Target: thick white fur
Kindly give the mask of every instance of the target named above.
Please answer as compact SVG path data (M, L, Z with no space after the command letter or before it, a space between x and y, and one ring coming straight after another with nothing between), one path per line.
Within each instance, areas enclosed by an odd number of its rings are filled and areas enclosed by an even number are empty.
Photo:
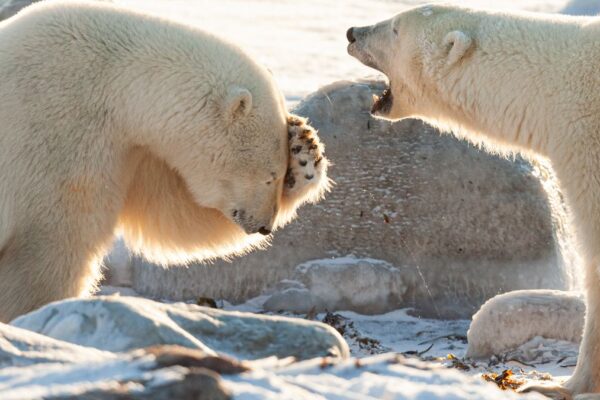
M523 13L516 14L478 10L442 5L415 8L373 26L355 28L352 33L355 41L348 46L350 54L384 72L390 78L393 101L389 111L381 116L389 119L420 118L496 152L518 152L541 155L550 159L572 212L582 254L586 264L587 312L586 326L577 367L572 377L562 389L552 389L557 396L600 392L600 277L599 273L600 249L600 73L598 67L600 56L600 19Z
M36 4L0 24L0 321L6 321L56 299L81 295L91 289L99 276L98 261L112 241L115 231L121 230L130 246L153 260L166 263L230 256L264 244L267 239L256 233L261 227L269 231L287 222L300 204L320 197L328 185L325 162L308 193L298 197L282 188L289 162L288 125L284 101L269 72L235 46L194 28L100 3L54 1Z

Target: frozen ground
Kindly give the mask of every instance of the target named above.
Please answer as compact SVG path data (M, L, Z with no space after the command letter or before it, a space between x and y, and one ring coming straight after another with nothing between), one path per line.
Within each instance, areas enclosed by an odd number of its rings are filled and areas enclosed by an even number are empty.
M517 347L500 354L476 360L464 359L467 352L467 333L471 320L443 320L416 318L410 315L410 310L398 310L385 314L368 316L344 311L326 314L306 315L284 314L301 318L311 318L330 324L340 332L346 340L354 357L361 357L392 352L455 368L476 376L493 373L499 374L508 369L512 370L516 379L528 383L538 381L544 382L561 381L571 375L576 362L578 351L578 344L563 340L543 338L538 336ZM508 333L503 330L512 329L516 335L521 330L509 321L498 321L486 331L490 341L496 340L500 341ZM267 296L256 298L242 305L232 306L225 302L218 302L227 310L246 311L264 313L261 306ZM539 309L532 307L521 311L529 312L529 318L525 315L519 315L521 322L529 320L521 325L529 335L536 330L530 325L542 314L552 307L546 306ZM506 301L497 301L495 309L497 314L518 314L518 310L504 309ZM557 321L556 327L564 326L559 322L572 323L579 315L565 316L565 321ZM541 332L559 338L562 332L558 329L554 332L542 332L544 327L540 326ZM525 299L534 296L520 296L521 302L527 303Z
M464 359L468 320L446 321L413 318L406 309L378 316L367 316L346 312L311 315L286 315L301 319L298 331L304 330L302 342L288 339L289 347L303 348L307 342L317 338L325 332L308 327L306 319L322 321L332 326L342 334L350 346L353 358L345 360L319 357L297 363L285 354L244 362L251 369L244 373L222 373L222 386L239 400L260 399L417 399L426 400L449 399L543 399L539 396L518 396L514 393L500 391L484 380L509 369L513 372L512 378L502 382L519 386L525 383L558 381L570 374L576 359L576 344L537 337L504 355L476 361ZM192 346L210 356L216 345L226 346L225 354L245 357L245 349L258 343L271 343L272 339L259 338L276 320L279 327L283 321L292 329L293 320L265 317L260 305L264 298L257 298L243 305L231 306L221 300L216 303L231 311L252 311L263 315L240 314L237 320L218 311L181 304L164 304L124 297L69 300L52 304L15 321L12 326L0 324L0 399L75 398L83 393L118 389L142 393L152 392L162 385L175 385L189 378L191 371L181 364L164 365L138 342L147 338L156 343L179 343L181 335L196 335L212 348ZM227 325L238 331L248 328L257 333L234 337L228 334ZM170 320L177 323L177 336L165 329ZM269 345L266 350L278 355L281 349ZM217 340L222 330L228 337ZM216 323L218 330L207 326ZM119 292L120 288L109 288L113 292ZM36 333L21 328L33 329Z

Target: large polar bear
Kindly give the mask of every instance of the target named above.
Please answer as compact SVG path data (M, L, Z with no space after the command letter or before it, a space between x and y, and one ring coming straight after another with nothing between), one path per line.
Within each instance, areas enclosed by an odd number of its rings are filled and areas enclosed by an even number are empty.
M53 300L79 295L92 288L98 277L98 261L112 241L115 230L121 230L130 247L159 262L178 262L238 254L263 243L270 231L290 220L299 204L319 199L327 187L327 161L322 155L323 148L313 130L300 119L286 114L284 101L268 70L260 66L235 46L194 28L101 3L75 2L43 2L26 8L17 16L0 23L0 321L5 321Z
M365 64L381 71L389 77L390 87L372 106L375 114L388 119L419 118L495 151L516 151L544 156L551 160L573 214L586 267L587 311L586 325L577 368L564 388L553 388L547 390L563 397L589 392L600 392L600 181L600 19L524 13L515 14L468 9L446 5L417 7L372 26L350 28L347 33L350 54Z

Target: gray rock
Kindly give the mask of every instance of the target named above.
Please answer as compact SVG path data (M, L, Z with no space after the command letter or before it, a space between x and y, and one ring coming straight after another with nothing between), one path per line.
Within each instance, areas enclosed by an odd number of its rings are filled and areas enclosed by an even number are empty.
M568 341L579 343L582 337L585 309L585 303L581 292L570 292L547 290L522 290L499 295L486 302L474 316L468 332L468 347L466 356L473 358L487 358L493 355L499 355L515 349L536 337Z
M293 112L309 117L311 124L318 128L328 156L334 162L329 175L337 183L326 199L315 206L303 207L296 221L275 234L272 246L264 251L257 251L231 262L218 261L213 264L167 269L134 259L133 287L139 293L161 298L188 299L204 296L241 302L294 275L296 266L308 260L342 257L352 253L358 258L377 258L408 272L408 287L395 294L398 306L414 308L418 315L448 318L471 316L485 300L505 291L534 288L570 289L574 281L571 273L578 259L571 251L571 237L566 220L564 207L550 169L540 162L530 163L520 158L506 159L488 154L449 135L441 135L429 126L414 120L393 123L373 118L369 113L372 95L381 91L384 84L377 82L340 82L324 88L302 101Z
M312 294L311 291L305 288L290 288L276 292L267 299L263 305L263 308L267 311L277 312L280 311L288 311L300 314L307 313L314 309L316 311L322 311L326 309L323 299L317 297Z
M57 400L76 399L140 399L183 399L224 400L230 398L229 391L223 385L219 374L237 374L246 370L245 366L237 361L209 355L201 351L172 346L159 346L126 353L113 353L76 345L49 338L27 330L0 323L0 398L13 400L40 398Z
M566 5L561 11L562 14L582 16L595 16L600 14L600 2L597 0L570 0Z
M321 323L290 318L258 315L249 313L229 312L182 303L164 304L141 298L110 296L85 299L73 299L49 304L38 310L15 319L11 325L71 343L113 352L120 352L162 344L172 344L201 350L210 355L218 353L241 359L256 359L274 356L281 358L292 356L298 359L306 359L323 356L345 357L349 355L348 346L340 335L333 328Z
M11 17L17 13L23 8L36 2L40 0L5 0L0 3L0 21Z
M294 274L295 281L301 282L306 289L288 289L274 293L264 304L265 309L271 311L283 310L300 313L305 313L311 310L318 312L338 310L347 310L367 314L381 314L398 308L403 305L405 295L415 278L410 270L401 270L384 261L372 259L359 259L352 257L316 260L307 262L298 266Z

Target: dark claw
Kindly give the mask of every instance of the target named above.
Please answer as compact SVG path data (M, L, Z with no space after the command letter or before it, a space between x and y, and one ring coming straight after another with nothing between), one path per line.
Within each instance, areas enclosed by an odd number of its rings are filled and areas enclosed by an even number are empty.
M294 187L295 185L295 178L292 172L292 170L291 168L287 171L284 183L286 187L290 188L290 189Z

